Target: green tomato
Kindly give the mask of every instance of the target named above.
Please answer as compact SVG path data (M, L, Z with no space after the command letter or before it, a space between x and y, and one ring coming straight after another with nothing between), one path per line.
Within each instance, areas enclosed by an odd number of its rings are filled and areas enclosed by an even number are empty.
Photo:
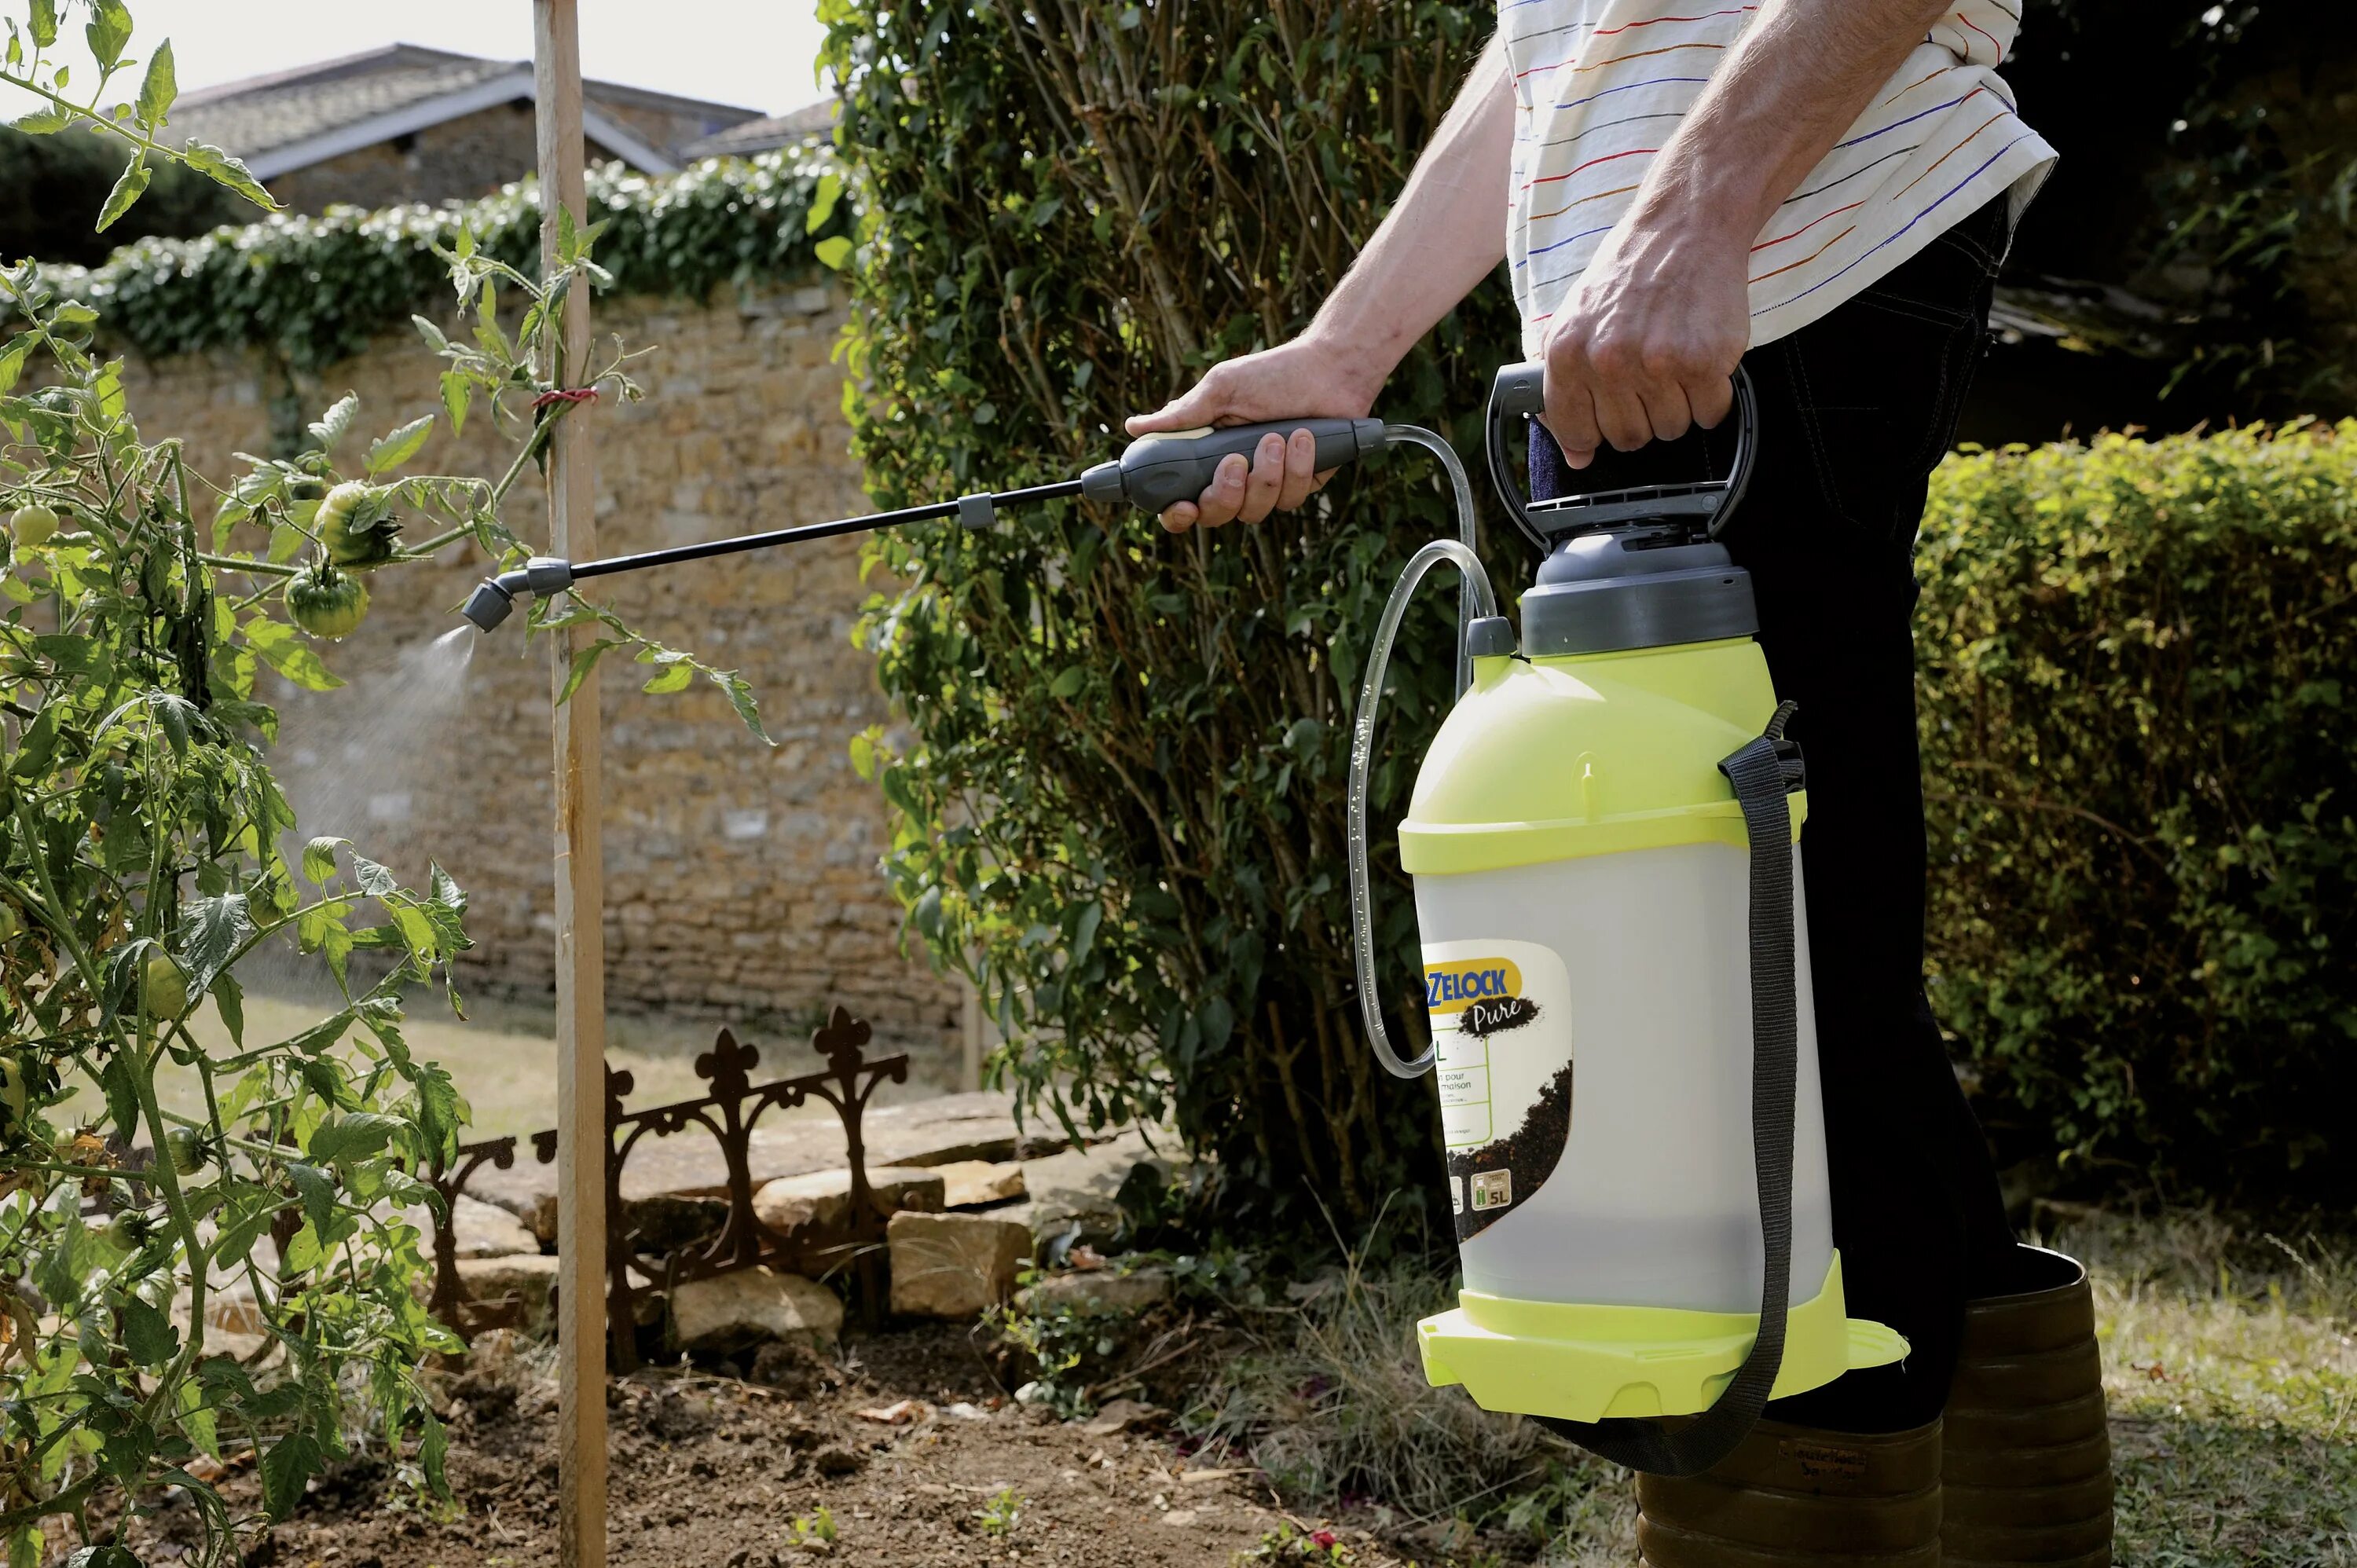
M17 546L35 548L45 544L55 535L59 526L59 516L54 509L43 504L35 503L17 508L10 519L9 532Z
M315 521L322 531L346 526L361 506L374 498L374 488L363 481L344 481L330 489L321 502Z
M127 1255L145 1244L160 1229L155 1216L126 1208L86 1223L86 1229L92 1239L107 1251L121 1255Z
M182 1176L194 1176L210 1161L211 1150L205 1137L191 1128L173 1128L167 1133L166 1139L167 1153L176 1172Z
M145 1012L151 1022L178 1020L188 1008L187 974L168 953L158 948L150 950L142 969L142 1000Z
M284 599L292 620L306 632L317 637L339 639L356 630L367 614L370 599L366 588L356 577L336 571L332 565L302 567L288 583Z
M0 901L0 944L14 940L23 929L21 918L14 906Z
M333 488L322 501L314 521L321 543L335 564L350 567L371 567L389 560L398 547L397 529L387 499L381 490L361 481L347 481Z

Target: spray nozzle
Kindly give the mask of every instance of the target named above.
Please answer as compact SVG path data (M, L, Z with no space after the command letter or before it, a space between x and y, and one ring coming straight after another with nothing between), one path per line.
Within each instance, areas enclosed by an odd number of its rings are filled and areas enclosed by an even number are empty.
M503 622L511 611L513 601L512 591L497 579L487 579L479 585L462 607L460 614L480 631L489 632Z
M572 564L560 558L539 556L530 558L522 567L510 570L479 584L462 607L460 614L482 631L491 631L509 617L517 594L529 593L544 596L570 586L577 575Z

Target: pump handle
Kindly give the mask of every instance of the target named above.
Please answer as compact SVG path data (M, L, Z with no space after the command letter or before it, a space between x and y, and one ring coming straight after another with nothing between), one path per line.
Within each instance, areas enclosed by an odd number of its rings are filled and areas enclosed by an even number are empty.
M1232 453L1251 456L1264 436L1274 434L1285 438L1304 428L1316 437L1316 467L1320 473L1347 464L1384 446L1384 425L1381 420L1326 417L1293 419L1147 435L1132 443L1117 460L1098 464L1083 471L1081 492L1089 499L1108 503L1125 501L1149 512L1158 512L1181 500L1193 500L1209 487L1221 460Z
M1492 480L1509 514L1527 538L1544 551L1560 536L1593 527L1679 516L1705 516L1707 536L1717 539L1739 505L1749 484L1758 440L1757 398L1747 369L1738 363L1733 376L1737 444L1728 478L1572 495L1537 503L1523 499L1524 486L1511 472L1508 440L1514 419L1536 419L1544 411L1544 364L1534 361L1503 367L1495 375L1488 413L1487 449Z

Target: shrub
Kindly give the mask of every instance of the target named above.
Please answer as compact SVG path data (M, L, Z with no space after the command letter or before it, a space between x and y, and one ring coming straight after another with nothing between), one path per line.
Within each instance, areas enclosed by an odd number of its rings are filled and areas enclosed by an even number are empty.
M1401 1179L1437 1165L1428 1095L1385 1079L1361 1041L1351 985L1340 796L1363 640L1406 553L1449 525L1444 481L1419 453L1385 457L1330 486L1319 507L1276 524L1172 540L1142 517L1071 506L1028 510L993 532L913 528L877 541L873 557L906 586L875 602L863 628L909 733L903 747L864 737L854 757L879 773L897 826L886 865L931 953L974 976L1006 1039L993 1070L1088 1124L1172 1109L1189 1141L1217 1147L1231 1183L1363 1217ZM829 0L830 59L846 84L842 137L866 202L852 357L865 384L847 401L873 488L887 504L1067 476L1114 449L1123 415L1155 407L1214 360L1291 336L1338 278L1396 190L1490 24L1461 6L1368 0L1292 13L1230 1L1189 7L1094 4L1056 13ZM1469 451L1480 412L1462 393L1514 352L1510 305L1500 289L1472 301L1403 368L1382 401L1386 417L1446 427L1451 400ZM1374 809L1395 816L1448 690L1452 643L1444 590L1405 637ZM1418 1039L1413 913L1394 862L1378 891L1404 1039Z
M2056 1148L2220 1189L2300 1187L2310 1197L2357 1192L2357 1162L2333 1148L2333 1127L2357 1090L2357 423L2139 440L2126 437L1953 456L1936 477L1921 543L1921 714L1931 813L1934 1002L1997 1101Z

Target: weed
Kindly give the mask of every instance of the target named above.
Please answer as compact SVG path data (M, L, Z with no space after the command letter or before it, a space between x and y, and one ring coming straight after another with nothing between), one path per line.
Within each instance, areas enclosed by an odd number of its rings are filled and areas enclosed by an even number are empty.
M1069 1306L1057 1306L1043 1312L1025 1312L1010 1305L990 1309L984 1323L1031 1359L1037 1391L1023 1397L1042 1403L1068 1421L1088 1413L1087 1392L1090 1381L1087 1372L1114 1352L1118 1343L1101 1318L1079 1313Z
M1019 1521L1021 1507L1026 1499L1011 1487L1005 1487L994 1495L985 1509L978 1510L976 1517L985 1533L994 1537L1004 1537L1011 1533Z
M1331 1530L1298 1530L1288 1521L1264 1534L1256 1546L1236 1552L1232 1562L1238 1565L1257 1563L1327 1564L1342 1565L1354 1560Z
M831 1545L837 1540L837 1527L829 1509L822 1504L812 1515L796 1517L790 1521L788 1531L788 1544L794 1546L819 1543Z

